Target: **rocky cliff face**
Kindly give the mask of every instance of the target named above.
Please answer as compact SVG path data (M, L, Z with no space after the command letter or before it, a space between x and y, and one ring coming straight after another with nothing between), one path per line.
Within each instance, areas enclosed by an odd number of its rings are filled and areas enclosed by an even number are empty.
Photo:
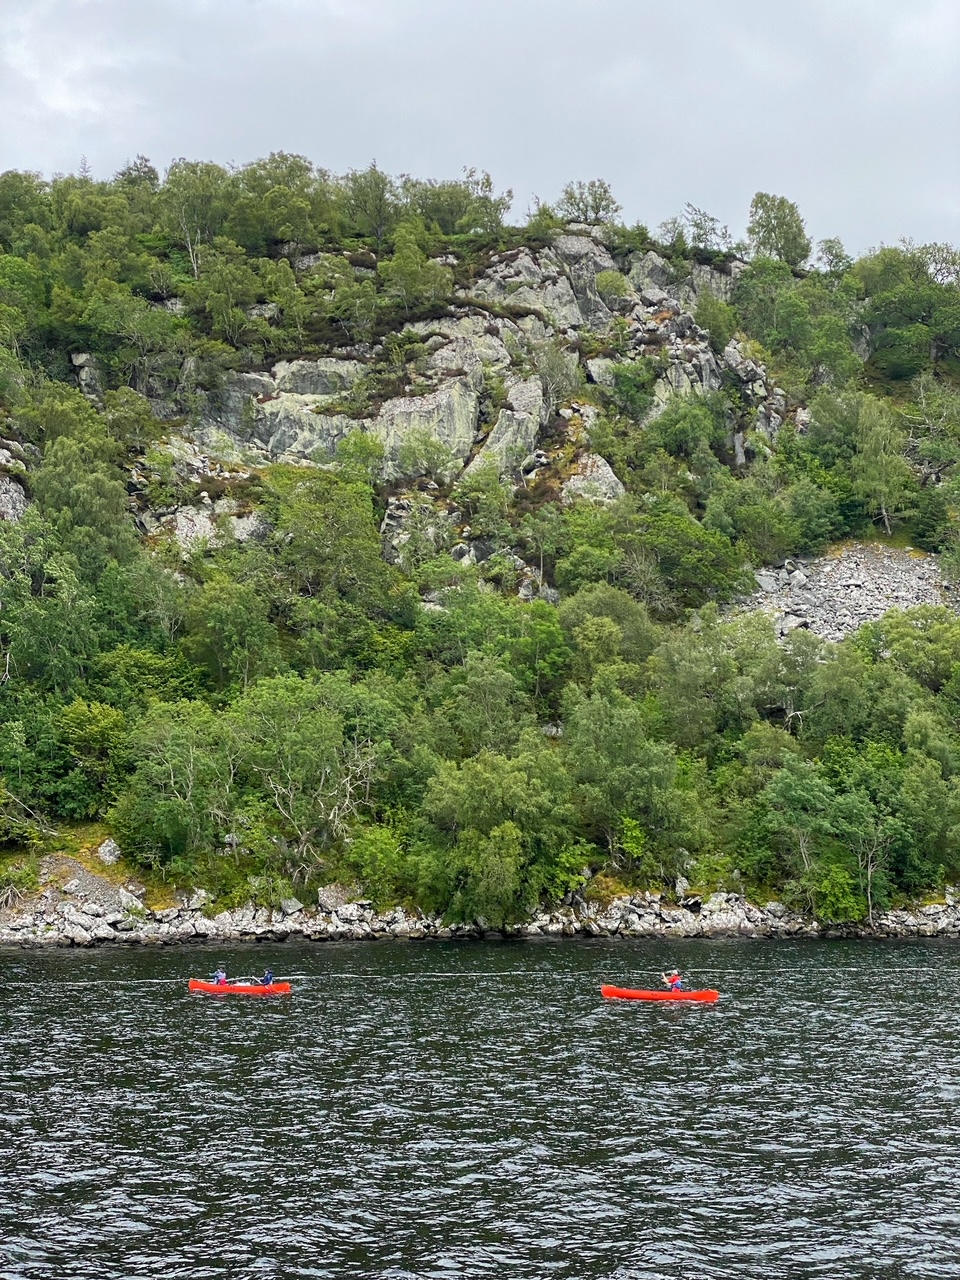
M341 410L344 391L359 391L379 355L377 348L346 358L283 361L263 373L232 374L222 392L208 398L200 418L199 437L207 449L265 460L322 462L351 431L366 432L384 445L386 479L403 477L403 444L418 434L437 439L451 454L455 473L479 461L514 465L537 449L539 433L558 404L552 402L551 373L542 369L544 343L566 355L571 383L579 371L587 382L610 384L614 367L646 356L658 360L654 413L672 394L695 395L718 389L724 380L735 386L745 404L757 409L758 430L774 436L786 410L785 398L734 342L719 357L689 311L704 288L721 297L730 293L739 263L725 273L695 264L680 280L665 261L651 252L618 260L591 234L565 234L539 253L526 248L498 255L470 288L460 290L450 317L406 326L428 349L421 387L352 414ZM487 379L500 378L507 401L492 420L481 413ZM617 272L623 280L623 296L603 301L595 283L600 272ZM603 348L605 354L577 356L576 345ZM745 457L743 433L734 446Z
M455 509L423 492L402 490L423 471L414 443L428 442L442 453L446 481L490 465L514 483L528 485L544 474L552 474L566 503L578 497L606 503L623 494L623 485L590 441L597 412L588 389L612 387L617 368L647 358L654 367L651 417L674 395L694 396L731 386L754 418L753 440L773 439L787 412L785 396L736 341L719 354L690 314L703 290L728 298L743 264L734 262L719 270L696 264L680 274L653 252L614 255L592 228L574 228L540 251L525 248L495 255L471 286L460 289L446 317L405 325L399 340L419 344L416 382L383 399L384 346L358 348L341 355L283 360L264 370L229 374L220 390L201 397L191 425L184 428L173 400L154 401L157 414L170 422L169 446L182 480L202 486L271 462L324 465L348 436L359 431L383 446L382 478L402 491L390 504L383 530L387 558L400 561L411 536L410 519L428 529L437 549L460 546L460 558L483 559L483 547L474 546ZM130 484L144 533L168 533L186 552L231 537L257 536L263 526L228 498L202 499L190 507L150 508L147 477L135 474ZM23 509L22 491L5 472L0 454L0 514L16 520ZM747 466L750 445L744 424L730 419L729 449L736 465ZM77 357L84 393L100 395L96 367ZM596 281L601 271L618 275L621 296L601 298ZM542 591L535 574L523 565L520 592L527 598Z

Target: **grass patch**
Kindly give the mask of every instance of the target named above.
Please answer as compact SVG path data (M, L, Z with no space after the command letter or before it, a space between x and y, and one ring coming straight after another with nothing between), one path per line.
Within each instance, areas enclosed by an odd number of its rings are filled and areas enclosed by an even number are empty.
M36 892L40 887L39 872L39 857L35 854L6 856L0 862L0 908L10 907L21 897Z

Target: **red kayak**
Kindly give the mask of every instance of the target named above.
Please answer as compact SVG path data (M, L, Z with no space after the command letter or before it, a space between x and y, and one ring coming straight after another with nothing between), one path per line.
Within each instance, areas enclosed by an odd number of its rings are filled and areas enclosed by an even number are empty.
M677 1001L716 1002L719 997L719 991L710 989L673 991L669 990L652 990L626 989L610 985L601 985L601 994L604 998L653 1001Z
M213 994L217 995L232 994L259 996L265 996L286 995L291 993L291 984L287 982L277 982L267 985L243 983L231 983L221 984L195 979L189 979L189 988L190 992Z

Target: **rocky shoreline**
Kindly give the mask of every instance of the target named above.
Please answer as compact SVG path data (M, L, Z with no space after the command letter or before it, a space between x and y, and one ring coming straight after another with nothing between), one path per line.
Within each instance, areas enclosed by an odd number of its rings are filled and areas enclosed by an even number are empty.
M429 940L550 937L680 939L754 938L768 939L960 937L960 902L952 889L947 891L947 902L878 914L873 925L824 925L775 901L757 907L738 894L719 892L703 897L688 894L677 903L658 893L618 897L607 903L591 902L577 895L554 911L538 913L525 923L494 930L482 922L446 925L440 916L396 908L379 914L368 900L350 899L335 885L322 892L317 907L307 907L292 897L273 909L249 905L212 915L203 890L166 909L150 911L135 890L118 886L76 864L76 873L59 887L51 884L30 901L23 900L0 910L0 947L24 948L122 946L162 946L205 943L279 943L287 941Z

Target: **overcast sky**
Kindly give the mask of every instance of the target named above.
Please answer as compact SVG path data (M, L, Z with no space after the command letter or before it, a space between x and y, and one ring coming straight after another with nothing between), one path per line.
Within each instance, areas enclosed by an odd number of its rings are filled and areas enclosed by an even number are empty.
M815 239L838 234L852 251L900 238L960 241L960 0L43 0L0 0L0 167L73 172L85 154L95 177L106 177L141 152L162 169L176 156L241 163L276 150L296 151L339 173L376 159L383 169L426 177L457 176L465 165L488 169L499 187L515 191L514 219L521 220L534 194L549 201L569 178L606 177L623 205L625 220L656 225L691 200L742 232L751 195L762 189L796 200Z

